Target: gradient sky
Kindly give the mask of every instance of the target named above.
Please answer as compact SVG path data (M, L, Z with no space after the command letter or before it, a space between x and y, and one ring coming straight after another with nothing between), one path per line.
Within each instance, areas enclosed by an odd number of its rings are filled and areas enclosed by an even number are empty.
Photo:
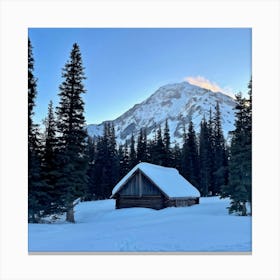
M33 46L33 53L35 61L35 74L38 79L38 94L36 99L35 122L40 123L46 117L48 104L51 99L56 106L58 102L58 88L61 81L61 70L69 57L74 42L79 44L81 51L87 79L85 85L87 92L84 96L86 121L90 124L115 119L135 104L141 102L152 94L159 87L169 83L181 82L187 78L194 83L202 84L207 87L218 89L230 95L239 92L246 93L248 82L251 76L251 28L179 28L162 29L154 28L67 28L29 28L28 33Z

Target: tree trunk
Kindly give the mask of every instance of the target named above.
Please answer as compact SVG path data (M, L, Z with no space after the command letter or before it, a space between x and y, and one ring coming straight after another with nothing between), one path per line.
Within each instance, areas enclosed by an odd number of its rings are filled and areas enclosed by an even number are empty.
M66 221L71 223L75 223L74 215L74 211L73 207L69 208L68 209L66 215Z
M246 202L243 202L242 205L242 216L247 216Z

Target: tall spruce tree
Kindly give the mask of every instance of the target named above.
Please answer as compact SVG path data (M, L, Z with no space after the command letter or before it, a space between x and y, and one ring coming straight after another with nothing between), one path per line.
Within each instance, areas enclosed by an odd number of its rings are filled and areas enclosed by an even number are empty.
M40 135L38 125L33 122L34 109L35 105L35 101L37 93L37 80L34 75L34 61L32 49L32 45L30 39L28 39L28 221L35 223L39 221L40 217L40 213L42 205L42 200L44 195L43 190L44 183L42 179L41 156L41 150Z
M150 159L150 163L155 164L157 164L156 159L156 154L157 150L156 152L157 136L157 131L155 127L154 131L154 135L152 139L149 139L148 144L148 152Z
M94 179L95 177L94 170L96 155L96 143L94 139L90 136L88 134L87 140L87 144L88 162L88 169L87 173L88 177L88 181L86 193L84 199L84 200L88 201L97 199L96 198L95 189Z
M154 148L153 159L154 162L152 163L159 165L164 166L166 157L165 154L165 147L163 142L161 126L159 124L156 134L156 140Z
M63 81L59 88L60 92L59 91L60 100L59 105L57 108L59 140L59 161L61 174L57 181L57 185L60 189L62 193L63 208L66 210L66 221L74 223L74 201L79 197L83 196L85 192L87 184L87 170L88 162L86 154L86 138L84 110L84 103L82 96L86 91L83 84L85 78L80 49L77 43L74 43L70 54L70 58L65 65L62 72Z
M214 148L213 146L214 154L213 163L214 167L213 174L213 194L220 194L222 186L226 185L227 183L228 170L227 167L227 161L225 145L225 140L223 134L221 120L221 115L219 103L217 101L215 108L215 113L213 122Z
M32 223L36 223L40 221L43 202L45 199L45 194L44 192L45 184L42 177L42 148L39 130L35 125L32 130L32 134L29 138L28 149L28 221Z
M113 123L109 123L108 126L108 134L109 138L108 145L108 174L108 187L105 191L105 195L108 199L112 193L112 190L119 178L119 164L117 152L116 138L115 133L115 129Z
M246 170L245 183L248 195L248 200L251 209L249 210L252 214L252 78L251 78L248 85L248 98L246 101L245 111L246 113L246 143L245 141L246 153L245 160L246 162L245 166Z
M147 162L152 163L156 163L154 162L155 154L155 139L149 139L147 142Z
M129 157L130 165L130 169L132 169L137 163L137 155L135 149L135 143L134 134L132 133L130 141L130 150Z
M102 137L99 136L97 140L94 161L90 167L92 175L90 177L92 181L91 189L92 195L95 199L105 199L104 190L102 187L104 172L105 161L107 158L107 146L105 142L104 136Z
M146 129L142 128L141 128L139 133L137 145L137 162L146 162L147 160L147 140Z
M198 150L196 136L195 130L194 129L192 120L190 120L187 135L183 137L185 138L182 151L182 175L192 184L197 187L198 187L199 183L199 179L198 175L199 171Z
M210 177L210 168L211 164L210 160L210 145L209 136L208 125L204 115L204 117L201 122L200 126L199 143L199 168L200 166L199 181L200 191L202 195L203 196L207 196L209 191Z
M214 149L214 138L215 140L214 133L214 129L213 118L212 109L210 106L209 113L209 119L207 124L208 136L209 148L208 153L210 166L209 164L209 178L208 193L209 195L213 195L214 193L214 172L215 168L214 163L214 154L215 156Z
M47 214L58 213L61 202L60 200L62 194L56 186L58 175L59 177L59 172L57 164L57 142L56 127L56 123L53 110L53 104L51 100L48 107L48 115L45 122L45 143L43 151L42 175L45 185L44 191L45 195L43 205L44 213Z
M186 157L187 153L187 135L185 123L183 127L183 132L182 136L183 140L183 143L181 151L181 162L180 166L181 166L180 172L186 179L187 173L187 167L186 163L187 159Z
M171 154L171 145L170 136L170 132L168 124L168 120L166 118L165 124L163 136L164 152L164 161L163 165L169 167L171 167L173 164Z
M120 168L119 158L116 145L115 132L113 124L106 122L104 125L104 129L103 136L98 139L96 150L96 154L95 161L93 166L93 170L94 185L95 195L97 199L102 199L109 198L111 194L112 190L114 186L117 182L119 178L119 174Z
M180 147L178 143L175 143L174 147L171 149L172 157L172 167L176 168L180 173L181 171L181 163L182 163L181 161L182 155Z
M33 49L30 39L28 37L28 136L32 136L33 122L32 118L34 114L35 100L37 93L37 80L34 75L34 62L33 53L32 49Z
M230 150L229 171L229 177L228 184L222 188L222 197L230 197L231 203L229 209L229 213L236 212L244 216L248 214L247 203L251 204L252 200L252 149L251 145L252 137L252 83L251 79L248 86L249 90L249 98L247 99L242 97L241 93L236 95L235 120L235 129L232 133L232 137Z
M119 153L120 169L120 174L119 179L123 178L129 171L130 169L129 155L128 146L128 141L126 141L124 145L120 145L119 149Z

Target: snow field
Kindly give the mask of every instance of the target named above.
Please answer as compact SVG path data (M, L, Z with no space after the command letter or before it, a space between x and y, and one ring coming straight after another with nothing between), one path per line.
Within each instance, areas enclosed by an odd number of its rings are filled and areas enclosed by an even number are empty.
M200 204L189 207L171 208L156 210L141 208L132 208L115 210L115 200L106 200L90 202L83 202L75 207L76 224L71 224L64 222L64 217L52 224L29 224L29 252L251 252L251 217L228 215L226 208L229 204L229 200L216 197L200 198Z

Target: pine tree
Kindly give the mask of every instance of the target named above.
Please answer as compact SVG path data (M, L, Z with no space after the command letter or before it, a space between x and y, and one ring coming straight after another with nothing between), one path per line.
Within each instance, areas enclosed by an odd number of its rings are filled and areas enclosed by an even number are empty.
M208 193L209 195L213 195L214 193L214 167L215 169L214 163L215 159L214 158L214 141L215 137L214 136L214 126L213 121L212 110L210 106L209 113L209 119L207 123L208 136L209 150L208 148L209 166L209 176Z
M198 187L199 184L198 179L199 162L198 161L198 150L196 136L192 120L190 120L187 135L183 138L185 138L182 151L182 175L192 184L197 187Z
M172 164L171 152L170 133L168 124L168 120L166 118L164 131L163 138L163 142L165 151L164 154L164 161L163 165L169 167L171 167L173 163Z
M61 173L57 183L62 193L63 208L66 210L66 220L73 223L75 222L74 215L74 206L73 202L79 197L83 196L87 185L87 169L88 161L86 155L86 137L84 111L84 104L82 96L86 91L83 84L83 80L85 80L84 71L81 54L78 44L74 43L73 47L70 54L70 58L65 65L62 72L63 81L59 88L60 90L59 94L60 98L59 106L57 108L59 140L59 161Z
M91 180L92 178L92 187L91 185L92 192L92 196L96 199L105 199L104 190L102 187L104 172L104 167L105 161L107 158L107 145L104 136L102 137L98 137L96 145L95 157L94 162L93 162L91 167L92 171Z
M95 176L100 178L96 178L97 180L97 186L96 184L97 191L99 198L104 199L109 195L110 183L110 177L109 179L110 173L110 158L109 154L110 136L110 126L108 122L107 121L104 125L104 127L103 136L101 137L97 147L96 170Z
M59 207L61 203L60 199L62 194L61 194L60 190L56 188L56 185L59 174L57 163L57 144L56 127L56 123L53 110L53 104L51 100L48 107L48 115L45 122L45 143L43 151L42 177L44 181L45 185L44 191L45 195L43 203L44 214L50 214L59 212Z
M152 163L152 164L155 163L155 159L154 161L155 155L154 156L155 152L154 154L155 148L155 143L156 143L154 139L149 139L147 142L147 162Z
M31 137L32 135L33 124L32 117L34 114L35 100L37 93L37 80L34 75L33 73L34 69L34 62L33 53L32 49L33 49L30 39L28 37L28 136Z
M162 132L160 124L156 132L156 140L154 148L153 157L154 157L153 161L155 161L152 163L159 165L164 166L166 157L165 154L165 149L162 137Z
M130 152L129 157L130 165L130 169L132 169L137 163L137 157L135 149L135 145L134 134L132 133L130 141Z
M199 160L200 174L199 172L200 191L202 196L207 196L209 191L210 177L210 168L211 164L210 159L210 140L209 136L208 125L204 115L204 117L201 122L200 126L199 143Z
M84 199L86 201L95 200L96 196L95 192L94 177L95 177L94 170L94 166L96 155L96 144L94 139L88 135L87 140L87 149L88 165L89 165L87 173L88 177L88 181L86 193Z
M130 170L129 154L128 149L128 141L126 141L124 146L122 145L119 146L119 154L120 170L120 174L119 179L122 179Z
M42 177L42 149L40 135L38 128L34 126L32 130L32 134L29 138L28 149L28 221L32 223L36 223L40 221L43 201L45 200L45 194L44 192L45 184Z
M156 155L157 136L157 131L158 130L154 129L154 137L151 139L149 139L148 144L148 152L150 159L150 163L155 164L157 164L156 159L157 156Z
M187 163L186 165L187 159L187 138L186 127L184 123L183 129L183 133L182 137L183 139L183 143L181 151L181 162L180 167L181 165L180 172L186 179L187 173Z
M33 122L32 118L34 114L35 100L37 93L37 80L33 74L34 70L34 61L31 42L28 38L28 221L34 223L39 221L40 217L41 204L43 195L44 195L42 191L44 184L42 180L41 155L41 150L40 135L38 125Z
M109 138L108 145L108 174L107 172L108 180L108 186L106 190L105 191L106 195L105 193L106 198L109 198L111 196L113 187L114 187L117 182L119 178L119 163L118 159L117 150L116 140L115 131L113 123L109 123L108 125L108 129L109 135L108 133Z
M142 128L141 127L139 134L137 145L137 162L146 162L147 160L147 140L146 129Z
M252 213L252 161L252 78L251 78L248 85L248 95L249 97L247 101L246 99L245 113L246 111L246 131L245 129L246 139L245 145L246 149L245 164L246 174L244 182L245 180L246 189L248 194L247 198L251 208L249 211Z
M213 173L213 194L219 194L221 190L221 187L227 184L228 169L227 168L227 161L225 147L225 140L223 134L221 122L221 114L220 109L218 101L216 104L213 124L214 146L214 159L213 164L214 168Z
M252 133L252 83L251 79L248 86L249 90L249 99L243 98L240 92L236 97L237 104L235 108L235 129L232 133L232 137L230 150L229 171L229 177L228 184L222 188L222 197L230 197L231 201L231 205L229 208L229 213L236 212L244 216L248 214L247 205L248 201L251 205L252 200L252 147L251 149Z
M177 142L172 149L171 151L172 155L172 167L176 168L180 173L181 171L181 163L182 155L181 150Z
M105 199L110 197L113 188L119 179L120 175L120 166L119 157L116 145L115 132L113 124L106 122L104 125L104 129L103 136L99 138L97 143L96 150L96 155L93 167L93 184L94 196L98 199Z

